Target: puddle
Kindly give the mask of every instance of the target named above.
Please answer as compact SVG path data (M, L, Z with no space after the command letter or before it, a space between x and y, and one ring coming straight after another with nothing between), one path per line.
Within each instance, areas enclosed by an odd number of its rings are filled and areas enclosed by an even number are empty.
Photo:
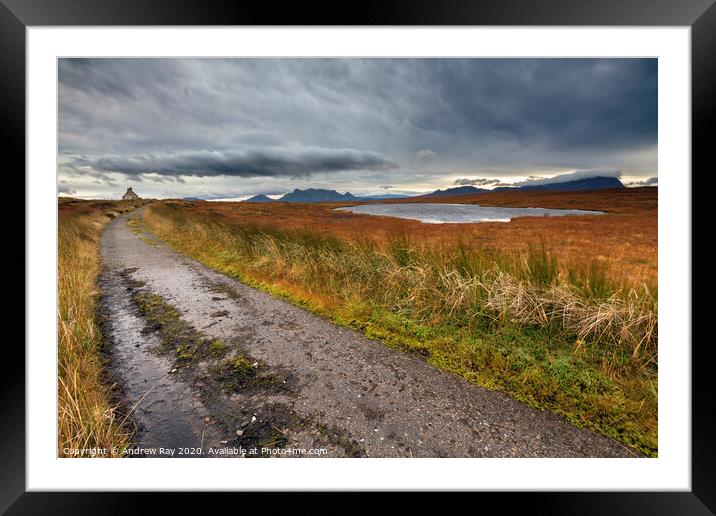
M402 204L375 204L336 208L336 210L360 214L387 216L405 219L417 220L426 223L468 223L491 222L510 222L513 218L522 217L589 215L601 215L605 212L586 210L576 210L533 208L491 207L468 204L412 203L404 203Z

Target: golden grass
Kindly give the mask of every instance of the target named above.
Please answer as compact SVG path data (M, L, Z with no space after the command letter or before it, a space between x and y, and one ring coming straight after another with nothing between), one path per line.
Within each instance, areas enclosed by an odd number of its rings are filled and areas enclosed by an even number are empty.
M105 448L109 456L118 456L129 442L130 434L123 417L118 414L117 407L110 402L110 387L104 381L101 351L102 339L97 317L98 295L97 282L101 267L99 240L103 229L117 214L137 207L137 202L76 201L59 199L58 253L58 456L76 456L71 450Z
M621 281L632 286L656 285L658 268L657 257L657 225L658 189L654 187L558 193L554 192L502 192L433 198L415 198L377 202L438 202L475 203L487 206L533 207L596 210L609 212L609 216L525 217L516 219L509 223L451 224L425 224L411 220L363 215L332 210L338 206L354 205L358 203L328 203L314 204L286 203L176 202L177 205L191 206L191 218L220 222L243 227L321 232L343 241L353 241L366 235L379 242L387 243L407 236L411 241L437 245L463 243L472 248L520 253L543 242L564 267L577 267L588 261L594 261L604 268L612 281Z
M483 287L488 293L484 306L496 313L498 318L510 318L511 322L526 326L538 326L547 327L556 322L567 335L575 336L578 340L589 340L628 349L634 359L642 363L651 363L657 359L657 328L658 324L657 301L645 290L640 298L636 290L630 291L626 299L615 293L604 299L587 299L572 286L567 283L553 284L546 288L536 288L528 282L521 281L508 274L500 272L496 274L491 282Z

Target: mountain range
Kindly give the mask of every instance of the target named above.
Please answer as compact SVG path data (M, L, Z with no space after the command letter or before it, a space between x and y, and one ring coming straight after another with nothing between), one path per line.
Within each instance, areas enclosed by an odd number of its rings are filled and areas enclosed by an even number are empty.
M519 186L501 187L497 187L493 189L485 189L472 186L462 186L440 190L422 196L425 197L484 193L512 190L562 191L594 190L612 188L625 188L622 182L616 177L612 177L600 176L601 177L586 178L569 181L537 184L527 184Z
M410 196L398 194L385 194L370 196L365 196L357 197L348 192L341 194L334 190L322 189L308 189L304 190L296 189L292 192L288 193L277 199L273 199L263 194L256 195L250 198L245 200L245 202L332 202L364 200L378 200L404 198Z
M296 189L292 192L287 193L277 199L272 199L265 195L260 194L245 200L245 202L306 202L311 203L320 202L353 201L359 199L349 192L341 194L334 190L309 188L304 190Z
M428 197L485 193L512 190L559 191L568 191L591 190L613 188L626 188L617 177L599 176L601 177L586 178L569 181L534 184L528 184L490 189L479 188L472 186L461 186L442 190L438 189L434 192L417 197ZM342 194L334 190L309 188L304 190L298 189L284 195L278 199L274 199L262 194L257 195L245 200L245 202L305 202L310 203L390 199L410 197L405 195L395 194L386 194L374 196L357 197L349 192Z

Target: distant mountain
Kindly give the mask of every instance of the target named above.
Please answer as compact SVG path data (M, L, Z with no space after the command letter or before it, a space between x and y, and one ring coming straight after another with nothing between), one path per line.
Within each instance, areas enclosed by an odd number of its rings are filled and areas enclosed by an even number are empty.
M274 199L262 194L256 195L243 201L244 202L315 202L338 201L377 200L395 199L411 197L411 195L401 194L384 194L361 196L355 196L348 192L345 194L340 194L334 190L318 189L311 189L303 190L297 189L292 192L286 194L278 199Z
M286 194L276 200L282 202L306 202L311 203L315 202L344 201L354 201L359 199L348 192L341 194L334 190L320 189L314 189L310 188L305 190L296 189L292 192Z
M614 188L626 188L618 178L614 177L609 177L601 176L599 177L587 178L564 182L520 186L519 189L524 190L557 191L567 191L590 190Z
M483 189L472 186L458 186L460 187L449 188L442 190L439 189L433 192L424 196L437 196L456 195L467 194L486 193L492 191L488 189Z
M587 178L568 181L539 184L528 184L487 189L470 186L459 186L436 191L417 197L432 197L497 192L511 190L549 191L568 191L591 190L613 188L626 188L617 177L601 176L599 177ZM348 192L342 194L334 190L309 188L304 190L297 189L277 199L273 199L263 194L256 195L243 202L303 202L307 203L328 202L382 200L412 197L410 195L392 194L373 195L357 197Z
M494 189L483 189L470 186L463 186L438 190L424 196L439 196L469 194L496 192L511 190L556 191L568 191L591 190L613 188L626 188L617 177L607 177L601 176L599 177L587 178L569 181L540 184L528 184L520 186L498 187Z
M246 199L242 202L275 202L275 200L265 195L261 194L252 197L248 199Z

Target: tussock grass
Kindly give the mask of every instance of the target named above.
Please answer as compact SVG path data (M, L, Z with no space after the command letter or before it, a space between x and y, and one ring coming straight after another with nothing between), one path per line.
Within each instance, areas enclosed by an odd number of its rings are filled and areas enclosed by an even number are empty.
M102 340L97 315L98 290L97 281L100 270L99 237L104 226L120 213L137 205L125 202L108 203L65 200L59 202L58 254L58 456L74 456L65 449L106 448L110 455L112 449L122 450L129 442L130 435L124 420L110 400L110 387L104 383L101 352Z
M149 207L144 214L146 226L170 244L214 268L379 339L389 345L418 352L435 365L486 386L502 390L530 404L560 413L575 423L611 436L649 455L657 454L657 307L656 288L613 280L597 261L563 265L543 242L515 252L476 247L467 243L414 241L409 233L380 241L362 233L350 239L339 239L329 233L306 230L282 230L275 226L218 222L195 213L190 206L164 204Z

